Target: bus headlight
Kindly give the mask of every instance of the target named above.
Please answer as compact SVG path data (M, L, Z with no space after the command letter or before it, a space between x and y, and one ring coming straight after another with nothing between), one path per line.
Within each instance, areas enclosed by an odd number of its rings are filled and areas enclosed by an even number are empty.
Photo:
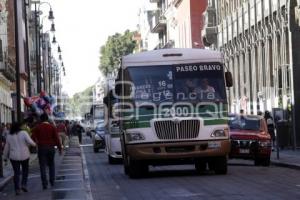
M132 141L145 140L145 138L143 134L138 132L131 132L133 133L128 133L126 134L127 138L128 141Z
M224 128L223 130L221 129L219 130L215 130L211 135L211 137L226 137L227 136L226 132L227 132Z

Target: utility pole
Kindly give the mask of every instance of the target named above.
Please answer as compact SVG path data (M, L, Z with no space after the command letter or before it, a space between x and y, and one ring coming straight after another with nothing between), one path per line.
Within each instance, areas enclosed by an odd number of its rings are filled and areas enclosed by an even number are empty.
M31 72L29 58L30 60L29 52L28 37L29 39L28 34L28 23L27 19L28 21L27 14L27 8L29 5L24 2L25 21L25 25L26 41L25 45L26 49L26 62L28 81L28 86L27 84L28 90L28 96L32 96L31 89Z
M15 73L16 79L16 100L17 118L17 122L21 122L21 102L20 85L20 74L19 57L19 39L18 32L19 34L18 19L18 0L14 0L14 10L15 28L15 42L16 64L16 75Z
M51 49L49 45L48 52L48 75L49 89L49 95L51 95L51 91L52 77L52 68L51 53Z

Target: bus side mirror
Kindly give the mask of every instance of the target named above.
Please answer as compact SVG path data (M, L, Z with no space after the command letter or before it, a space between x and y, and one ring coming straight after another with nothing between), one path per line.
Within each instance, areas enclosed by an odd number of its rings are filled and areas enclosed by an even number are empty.
M232 73L230 72L225 72L225 75L226 87L232 87L233 86L233 82Z

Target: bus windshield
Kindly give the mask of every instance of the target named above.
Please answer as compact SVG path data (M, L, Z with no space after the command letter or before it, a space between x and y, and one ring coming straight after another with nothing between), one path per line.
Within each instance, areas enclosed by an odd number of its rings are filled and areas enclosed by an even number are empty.
M131 86L125 85L125 94L132 96L135 103L152 102L150 103L175 102L209 102L226 101L226 97L223 70L223 65L216 63L211 63L207 64L189 64L170 66L158 66L136 67L130 67L125 70L125 80L132 82Z

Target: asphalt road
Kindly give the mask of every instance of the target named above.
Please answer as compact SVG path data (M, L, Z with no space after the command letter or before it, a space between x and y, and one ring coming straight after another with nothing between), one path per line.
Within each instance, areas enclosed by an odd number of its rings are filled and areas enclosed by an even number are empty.
M84 147L84 152L86 157L94 200L148 200L152 199L159 200L166 200L170 199L175 200L183 199L184 200L203 199L208 200L212 199L233 200L238 199L245 200L256 199L267 200L300 199L300 170L290 169L272 166L270 167L255 167L252 162L241 160L231 160L227 175L215 175L209 171L203 175L197 174L193 165L151 167L149 177L141 179L131 179L123 173L123 168L122 164L114 165L109 165L107 159L105 152L94 153L92 147L88 145ZM84 140L87 145L90 142L88 138Z

